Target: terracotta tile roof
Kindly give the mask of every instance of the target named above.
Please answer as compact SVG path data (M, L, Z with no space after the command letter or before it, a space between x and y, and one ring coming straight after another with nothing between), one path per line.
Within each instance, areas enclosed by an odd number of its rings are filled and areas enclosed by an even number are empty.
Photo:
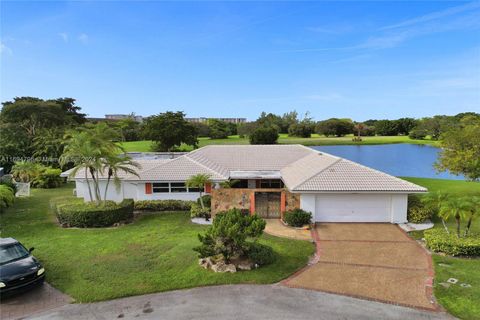
M138 160L142 167L138 172L139 176L120 174L120 178L126 180L149 181L184 181L193 175L200 173L209 174L212 180L222 181L229 179L231 171L237 173L253 171L280 172L287 188L292 191L305 192L356 192L368 191L383 192L425 192L426 189L382 172L369 168L348 160L334 156L300 145L209 145L174 159ZM77 178L83 178L84 171L77 173Z

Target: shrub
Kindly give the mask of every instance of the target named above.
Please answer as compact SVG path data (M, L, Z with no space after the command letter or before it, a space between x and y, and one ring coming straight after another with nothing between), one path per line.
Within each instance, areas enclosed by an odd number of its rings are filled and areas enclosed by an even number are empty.
M423 129L413 129L409 134L409 138L411 139L424 140L427 135L427 131Z
M141 200L135 202L134 207L135 210L144 211L190 211L191 207L195 202L191 201L175 200Z
M16 194L17 190L17 187L11 175L6 175L0 178L0 185L4 185L7 186L12 189L14 194Z
M251 243L248 247L247 254L248 258L253 262L261 266L270 264L274 262L276 258L276 256L272 248L268 246L257 243Z
M205 218L206 220L210 219L211 216L210 209L209 207L202 208L201 205L200 205L196 203L191 204L190 215L193 218L198 217Z
M55 205L56 215L59 223L68 227L78 227L82 228L95 227L106 227L114 225L116 223L128 221L133 219L134 200L130 199L126 199L118 204L113 201L106 201L105 203L97 204L92 202L60 201Z
M255 242L263 232L266 222L257 215L243 215L241 211L237 209L231 209L231 210L218 213L213 221L213 223L207 230L204 235L198 234L201 245L195 248L194 251L198 252L201 258L218 255L221 254L228 263L231 257L236 257L243 256L248 252L249 242Z
M428 248L435 252L442 252L449 255L456 256L480 256L480 235L472 235L468 237L457 237L454 233L448 234L442 229L431 229L424 232L424 237Z
M14 190L7 185L0 184L0 212L3 212L4 209L7 208L13 204L15 199L15 195Z
M414 208L408 210L407 215L407 219L409 222L416 223L420 223L424 222L432 217L432 211L424 207L412 207Z
M203 202L204 206L210 208L211 206L211 195L204 195L201 197ZM201 205L200 199L201 198L197 199L197 204Z
M312 125L309 123L305 123L301 122L296 124L292 124L288 129L288 135L294 137L310 138L313 131Z
M54 188L58 187L63 183L63 179L60 176L62 170L49 167L44 167L42 166L39 171L37 175L33 178L31 182L31 186L37 188Z
M275 128L271 127L267 127L263 126L256 129L249 135L250 144L276 144L279 137L278 131Z
M295 227L301 227L307 224L311 224L312 214L309 212L307 212L301 209L296 209L289 211L285 212L284 217L284 221L289 225Z

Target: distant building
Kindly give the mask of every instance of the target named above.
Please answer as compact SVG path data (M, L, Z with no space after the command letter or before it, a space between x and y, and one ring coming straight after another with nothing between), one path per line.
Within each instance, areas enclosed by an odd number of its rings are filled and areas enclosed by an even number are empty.
M218 120L229 123L233 123L237 124L244 123L248 120L245 118L212 118L200 117L198 118L185 118L185 120L190 122L197 123L206 123L209 121L207 120L213 119Z
M119 120L131 118L138 122L143 122L143 116L128 114L106 114L105 117L105 119L114 120Z

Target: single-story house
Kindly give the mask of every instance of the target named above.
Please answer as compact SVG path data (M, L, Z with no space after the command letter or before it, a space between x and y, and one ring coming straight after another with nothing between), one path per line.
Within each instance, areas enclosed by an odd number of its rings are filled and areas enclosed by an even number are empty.
M407 194L427 192L425 188L354 162L300 145L210 145L193 151L173 159L139 160L141 168L137 170L138 176L120 172L121 188L109 187L107 199L118 201L127 198L138 200L173 199L195 200L199 197L198 189L187 188L185 181L193 175L201 173L210 175L212 183L206 186L204 191L212 196L212 214L232 208L240 208L267 218L278 218L287 210L298 208L311 212L315 222L379 222L402 223L407 222ZM80 170L74 178L76 185L76 195L89 201L89 196L84 173ZM106 177L101 175L99 179L102 196L106 181ZM228 188L224 182L231 181Z

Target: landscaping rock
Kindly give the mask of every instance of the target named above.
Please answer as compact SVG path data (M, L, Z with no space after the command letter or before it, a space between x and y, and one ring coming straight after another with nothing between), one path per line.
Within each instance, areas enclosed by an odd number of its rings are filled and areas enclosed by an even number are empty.
M222 273L231 272L229 273L234 273L237 271L235 265L233 264L227 264L223 262L219 262L217 263L212 265L211 268L214 272Z
M448 283L443 282L438 284L445 288L449 288L451 285L452 284Z
M449 267L447 268L451 267L451 265L442 263L437 264L442 267Z
M255 266L250 262L246 261L242 261L244 262L240 262L237 266L238 271L239 270L246 271L253 270L251 269Z
M213 264L210 257L206 257L208 258L203 258L199 259L199 265L204 268L208 270L209 269L211 268Z
M447 282L452 284L456 284L459 280L454 278L449 278L447 281Z

